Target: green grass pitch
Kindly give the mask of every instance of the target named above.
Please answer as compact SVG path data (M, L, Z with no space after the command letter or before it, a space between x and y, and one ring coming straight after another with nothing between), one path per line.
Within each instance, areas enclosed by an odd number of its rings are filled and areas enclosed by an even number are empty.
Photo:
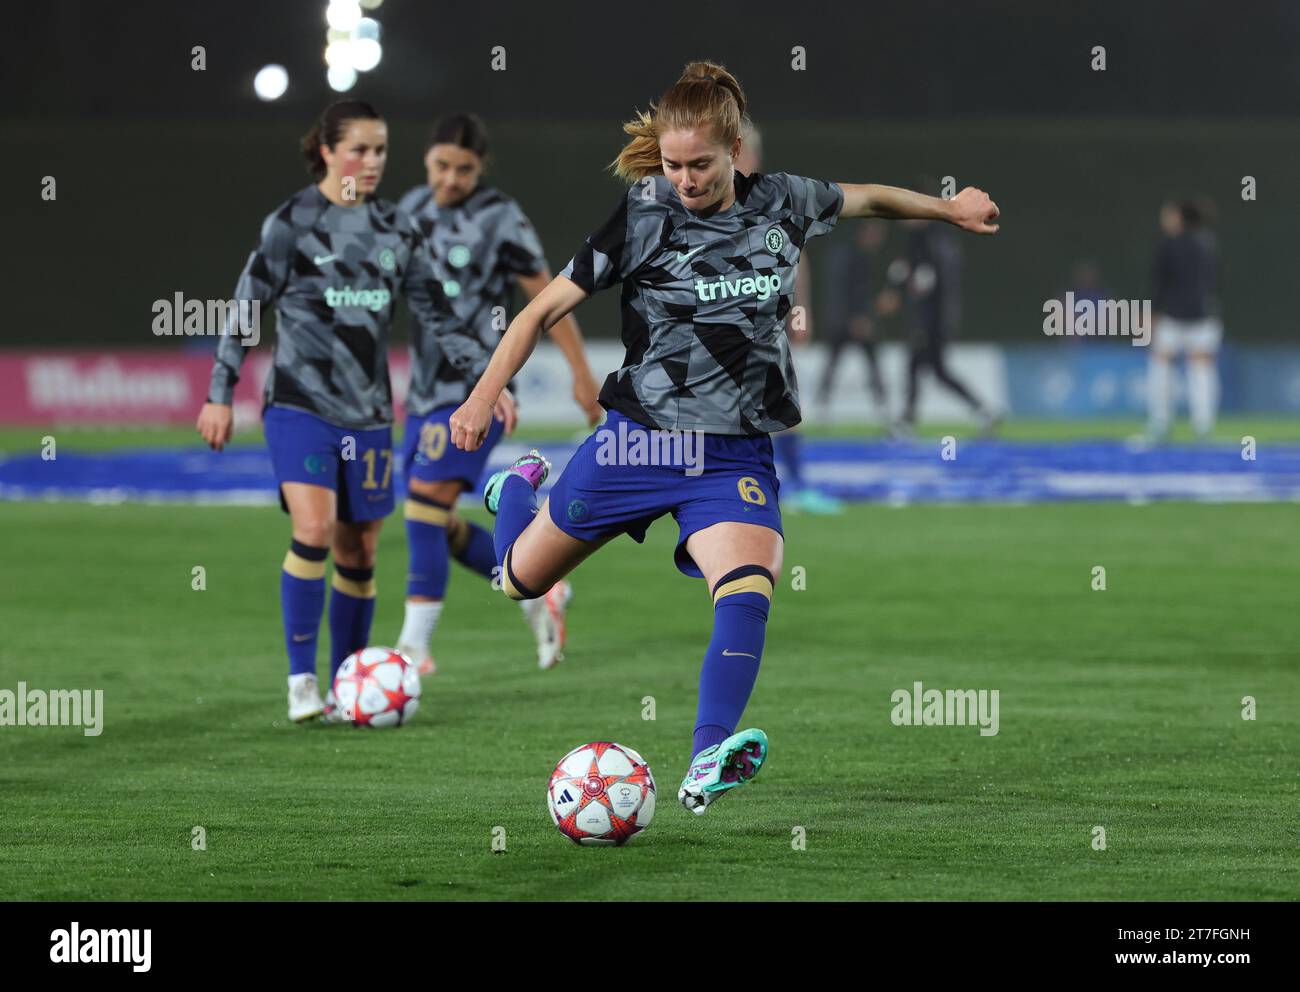
M98 739L73 728L0 727L0 893L7 899L1295 899L1300 893L1298 737L1300 538L1293 505L1071 504L1012 507L856 507L840 519L787 515L786 574L778 585L761 675L744 722L768 730L772 757L758 780L695 818L674 801L688 755L698 669L712 617L703 583L682 578L671 565L672 521L656 523L644 548L620 538L575 572L568 657L554 672L539 672L517 607L456 566L421 710L411 725L391 732L287 724L277 571L288 537L287 520L274 509L6 504L0 507L0 688L103 688L106 723ZM544 810L544 789L552 764L572 746L608 737L635 747L650 761L660 793L657 816L644 836L625 849L579 849L557 833ZM982 738L973 727L897 727L890 722L890 692L919 680L928 688L999 689L1000 733ZM400 519L391 519L381 542L375 643L391 642L399 625L407 551ZM1107 590L1091 589L1093 566L1106 567ZM193 566L206 568L206 591L191 589ZM805 568L806 589L791 589L791 566ZM1242 697L1256 698L1257 720L1242 719ZM506 851L492 853L493 828L504 827ZM193 827L205 828L207 850L192 850ZM1093 849L1094 827L1105 827L1106 850ZM656 720L643 720L645 696L654 696ZM807 849L791 844L802 826Z

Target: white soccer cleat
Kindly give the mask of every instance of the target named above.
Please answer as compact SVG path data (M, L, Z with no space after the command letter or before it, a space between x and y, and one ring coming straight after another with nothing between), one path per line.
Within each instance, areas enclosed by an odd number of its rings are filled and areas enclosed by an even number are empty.
M288 716L292 722L303 722L321 715L325 710L319 691L315 674L306 673L288 676Z
M539 667L545 670L552 668L564 657L563 650L566 640L565 612L572 597L572 586L565 580L559 580L544 596L537 599L520 601L526 621L534 633L537 644Z
M415 665L417 672L420 676L435 674L437 670L433 657L427 650L423 650L399 643L394 650L405 656Z
M340 724L349 722L343 715L339 708L332 688L327 692L324 702L324 708L322 716L323 723L331 724Z

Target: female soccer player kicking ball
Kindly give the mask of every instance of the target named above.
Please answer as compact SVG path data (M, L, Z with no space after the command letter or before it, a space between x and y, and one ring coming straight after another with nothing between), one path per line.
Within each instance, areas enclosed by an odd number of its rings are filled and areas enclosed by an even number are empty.
M640 456L612 465L597 431L577 451L539 514L534 493L549 471L548 461L534 451L488 481L484 500L497 517L494 539L508 596L525 600L550 587L606 541L623 532L641 541L650 522L670 511L680 527L675 563L687 575L705 578L712 593L715 622L701 671L691 764L677 795L686 808L701 814L713 800L754 777L767 757L769 741L761 729L735 731L756 680L774 583L781 567L783 542L770 435L800 422L798 399L786 331L800 250L808 239L828 232L840 217L935 218L977 233L996 232L997 208L984 192L968 187L948 202L893 187L831 183L783 174L743 176L734 170L746 100L735 78L718 64L692 62L656 105L623 128L632 137L612 166L633 185L608 221L591 236L558 277L514 319L475 390L450 419L453 444L474 451L488 434L499 393L528 359L541 333L596 291L622 282L624 365L606 379L599 401L610 412L606 426L635 435L660 430L703 431L703 468L641 464Z
M331 678L346 656L367 645L374 608L374 557L383 517L393 510L391 425L393 417L387 358L394 294L403 292L421 324L439 321L433 278L409 215L372 195L382 176L389 147L385 122L369 103L348 101L331 104L303 141L303 152L315 182L296 194L265 218L260 241L246 263L234 293L241 305L275 306L277 330L273 367L265 386L263 423L284 509L291 515L292 539L281 573L281 598L289 666L288 716L295 721L311 720L331 705L319 695L316 676L317 635L325 601L325 560L333 547L334 571L330 601ZM211 447L220 451L232 436L232 394L247 350L229 320L217 352L208 398L198 417L197 430ZM507 402L494 400L494 409L504 414Z
M438 120L424 156L429 182L405 193L399 205L414 217L447 304L442 321L422 324L413 338L412 367L403 444L403 464L408 493L404 510L410 558L405 616L396 649L415 659L422 675L436 670L429 646L442 611L452 558L489 579L498 565L490 533L454 513L459 495L477 483L489 454L503 433L512 432L515 414L509 391L502 391L499 401L508 405L506 421L494 419L482 446L470 454L449 445L448 421L484 371L500 335L515 281L531 300L552 280L538 237L517 203L500 191L479 184L488 154L487 132L481 120L473 114L453 114ZM564 616L570 585L561 580L539 599L520 602L536 641L539 667L550 668L560 659L565 637ZM576 321L566 317L549 330L572 368L574 396L593 427L603 415Z

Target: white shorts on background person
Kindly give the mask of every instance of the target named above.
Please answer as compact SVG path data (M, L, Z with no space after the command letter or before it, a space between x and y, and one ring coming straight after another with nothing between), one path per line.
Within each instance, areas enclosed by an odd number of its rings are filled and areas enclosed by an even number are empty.
M1193 320L1183 320L1162 316L1155 321L1152 342L1154 353L1160 357L1173 358L1181 354L1218 353L1223 335L1222 321L1216 316Z

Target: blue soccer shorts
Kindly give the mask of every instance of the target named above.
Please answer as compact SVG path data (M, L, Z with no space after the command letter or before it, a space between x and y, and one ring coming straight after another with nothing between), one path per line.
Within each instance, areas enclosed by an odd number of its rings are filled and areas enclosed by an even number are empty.
M337 520L344 522L363 522L385 517L394 510L392 433L391 427L363 430L340 427L308 412L277 406L268 406L263 413L264 430L278 485L293 482L321 486L336 491L338 501ZM281 489L281 506L287 511Z
M652 430L612 410L605 423L581 444L548 495L549 513L557 527L581 541L593 541L625 532L641 543L651 522L670 512L678 524L679 536L674 555L675 564L687 576L702 577L702 573L684 547L690 535L722 521L761 525L782 534L778 481L774 466L772 445L769 436L736 436Z
M476 488L484 471L489 455L503 434L505 423L493 417L487 434L479 448L473 452L463 451L450 442L449 420L459 405L451 404L437 408L422 416L407 416L403 438L403 471L407 480L416 479L427 482L462 480L471 489Z

